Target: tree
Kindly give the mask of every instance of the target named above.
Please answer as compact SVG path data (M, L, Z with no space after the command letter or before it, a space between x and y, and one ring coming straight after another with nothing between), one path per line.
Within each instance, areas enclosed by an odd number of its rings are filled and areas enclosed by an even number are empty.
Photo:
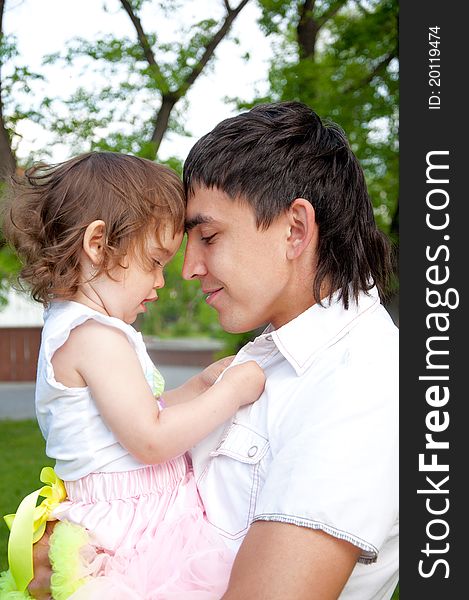
M64 56L55 55L47 58L48 62L63 60L71 66L84 57L96 64L103 85L93 92L80 87L66 103L65 115L60 118L51 98L45 100L45 109L51 109L50 129L73 144L77 150L84 150L83 143L88 144L88 149L126 152L155 160L162 140L167 131L186 132L177 107L183 106L188 92L199 77L212 63L218 46L228 35L234 22L249 0L239 0L235 7L227 0L221 3L224 12L221 19L208 18L182 29L170 43L161 42L161 34L147 28L142 15L147 0L119 0L132 25L134 36L117 39L112 34L92 42L82 39L75 39ZM200 288L195 282L184 282L181 277L183 254L182 248L166 271L166 286L160 293L162 301L155 310L151 308L139 325L147 334L172 335L219 335L221 331L214 313L205 304ZM163 15L180 11L180 22L184 21L183 15L184 3L164 2ZM182 166L180 156L164 161L181 173Z
M201 73L209 67L218 46L228 35L233 23L249 0L241 0L233 7L228 0L223 1L224 14L220 20L209 18L182 29L171 43L161 42L161 33L147 29L142 22L141 12L148 0L119 0L122 8L128 15L134 31L134 38L125 37L119 39L109 35L92 42L82 39L74 40L65 56L55 55L49 57L47 61L52 62L62 59L71 66L80 58L85 57L97 63L103 84L99 89L92 91L80 87L66 103L67 108L65 117L52 116L51 127L61 137L66 136L80 148L86 139L90 148L128 152L155 160L161 143L166 131L171 130L183 133L184 129L177 111ZM179 8L180 21L184 23L183 6L173 0L164 3L163 14L176 13ZM52 100L47 99L46 106L51 108Z
M397 242L398 236L398 40L397 30L398 5L396 0L259 0L262 10L261 25L265 33L274 39L275 52L269 72L270 95L247 100L237 100L238 108L249 107L261 101L300 100L311 106L322 116L336 121L343 127L355 152L363 165L378 224Z
M10 51L3 32L3 18L5 6L5 0L0 0L0 180L13 173L16 166L16 160L11 148L10 135L6 127L4 117L4 96L2 82L2 69L4 62Z
M43 115L34 107L34 101L30 82L43 79L42 75L32 72L30 68L17 61L18 55L16 40L13 36L6 36L3 29L3 20L6 4L5 0L0 0L0 201L5 191L5 181L15 174L18 168L16 156L16 144L20 138L17 132L19 123L26 119L40 124ZM20 265L18 258L6 244L0 228L0 305L6 302L6 291L13 276L19 271Z
M185 132L177 111L185 101L188 92L202 73L212 65L218 45L227 37L234 22L249 0L239 0L235 6L228 0L219 3L223 14L220 18L208 18L181 29L176 37L167 43L161 41L161 32L151 31L145 26L143 16L145 6L154 8L159 4L161 17L180 13L179 21L184 23L184 10L187 1L166 0L163 4L145 0L118 0L121 10L125 11L133 30L132 37L117 38L110 34L94 41L76 38L69 46L64 56L57 54L46 58L46 63L62 61L77 72L85 58L88 71L90 62L97 66L95 90L79 87L74 94L62 104L55 98L44 98L42 104L42 117L49 130L56 133L63 142L65 138L73 150L107 150L131 153L155 160L162 140L168 130ZM180 334L183 328L189 333L198 334L203 323L207 324L206 333L210 332L202 301L197 304L187 301L197 293L193 285L182 282L176 265L183 259L181 252L176 262L168 268L166 294L171 297L167 310L162 310L166 317L163 325L157 316L154 321L163 328L158 331ZM18 268L17 262L12 268L12 253L0 260L0 279L4 280L3 263L5 269ZM176 157L165 162L180 172L182 164L180 158ZM181 317L179 324L172 318L175 308ZM7 145L11 151L11 126ZM10 44L9 51L12 59L14 46ZM160 26L166 24L163 17L159 22ZM8 252L5 246L1 252Z
M25 119L37 123L42 123L42 114L35 105L37 101L32 92L31 83L38 80L43 80L43 76L34 72L27 66L18 61L18 53L16 40L14 36L5 34L3 30L3 20L6 4L5 0L0 0L0 182L14 173L17 165L16 154L16 146L21 136L18 135L18 124Z
M34 111L21 109L18 104L13 102L13 94L22 90L28 91L28 80L39 77L24 67L16 66L7 77L4 73L4 68L7 64L16 54L14 39L5 35L3 31L3 19L5 8L5 0L0 0L0 201L4 192L5 182L16 171L16 156L11 144L15 126L22 118L34 118ZM0 306L6 302L6 293L9 280L19 269L19 262L17 257L7 245L0 229ZM10 109L7 114L6 107Z
M329 117L341 124L364 167L379 226L397 239L397 127L398 121L397 0L258 0L262 13L260 25L273 42L274 56L268 75L270 94L237 102L240 109L263 101L299 99L312 106L322 116ZM110 34L94 41L75 38L63 55L57 54L47 57L47 62L63 61L79 75L80 68L96 70L93 89L79 86L72 97L62 102L54 98L45 98L42 107L44 121L53 132L74 151L95 150L122 151L156 160L162 139L169 131L185 133L182 111L187 105L187 94L199 76L213 65L217 47L229 34L231 26L249 0L238 0L234 7L226 0L219 3L221 18L207 18L179 29L167 41L163 39L166 14L181 16L177 20L184 23L189 0L113 0L128 17L132 35L118 38ZM168 309L164 325L155 316L154 323L168 332L181 332L181 326L194 334L199 331L195 323L204 322L208 316L204 302L192 303L189 299L200 295L190 283L181 283L178 264L183 258L179 254L178 261L168 267L167 277ZM159 7L159 32L149 28L148 11ZM15 114L10 106L7 131L11 139ZM180 171L182 157L175 157L165 162ZM26 82L31 75L24 70L15 80ZM182 315L183 323L176 322L173 312ZM20 107L16 106L16 114L21 117Z

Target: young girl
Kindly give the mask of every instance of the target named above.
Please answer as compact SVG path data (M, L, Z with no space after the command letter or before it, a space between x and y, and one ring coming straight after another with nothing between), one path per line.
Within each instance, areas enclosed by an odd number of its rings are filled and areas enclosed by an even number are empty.
M148 357L142 337L131 325L148 304L158 299L157 290L164 286L163 269L179 248L183 233L185 203L182 185L177 175L168 168L137 157L99 152L85 154L53 167L35 167L27 173L27 184L18 185L4 220L5 234L24 261L21 277L31 289L33 297L46 306L36 385L36 413L46 444L46 454L56 460L55 472L65 483L68 500L56 506L52 516L61 520L51 537L52 591L54 598L219 600L225 591L233 557L207 521L184 453L243 406L256 400L263 391L265 375L254 361L228 368L221 380L214 384L226 363L219 361L175 390L163 392L164 381ZM83 526L89 533L89 543L80 549L80 564L77 568L77 547L83 545L82 530L66 523Z

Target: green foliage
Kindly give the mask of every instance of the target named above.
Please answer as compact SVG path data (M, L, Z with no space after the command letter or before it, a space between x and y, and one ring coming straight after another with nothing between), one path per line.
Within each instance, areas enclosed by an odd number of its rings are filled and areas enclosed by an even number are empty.
M306 0L258 0L261 9L260 28L272 41L274 56L268 73L269 91L267 96L237 101L239 108L249 107L259 102L297 99L310 105L322 116L336 121L344 128L353 148L364 167L378 225L397 242L398 146L398 119L397 0L315 0L309 13L301 14ZM204 18L192 23L186 22L170 37L171 21L176 13L183 15L189 0L131 0L130 5L139 19L145 9L151 9L160 30L146 31L147 20L141 18L146 40L138 40L135 31L120 38L107 34L94 41L78 38L73 39L64 52L47 57L45 63L61 63L67 71L72 69L78 82L82 74L94 71L93 87L78 86L69 99L43 98L40 109L24 108L29 82L38 76L23 67L10 68L1 82L6 96L7 125L12 135L17 124L23 118L39 120L75 153L90 150L105 150L135 154L152 160L156 159L157 147L152 141L156 119L164 98L176 100L168 124L168 131L185 134L184 120L187 104L188 77L199 69L199 61L221 23L213 18ZM231 351L246 338L223 334L218 324L216 314L204 301L199 284L181 280L182 250L167 270L167 285L160 293L161 301L149 311L143 326L146 333L161 335L195 335L226 336ZM0 243L0 282L20 267L12 252ZM11 62L18 57L13 37L4 37L0 52L0 62ZM313 42L308 49L301 27L309 18L315 26L308 36ZM182 165L180 157L172 157L165 161L181 175ZM113 12L105 6L111 30Z
M9 246L4 244L0 246L0 307L6 303L7 291L11 281L14 279L20 268L20 263L16 255ZM0 244L2 243L0 239Z
M7 291L11 281L14 279L20 268L20 262L18 258L11 248L11 247L6 244L0 227L0 308L6 303ZM0 210L1 208L5 184L0 181Z
M61 63L68 69L73 69L79 73L94 71L94 87L80 87L67 99L45 98L41 105L48 122L48 128L57 135L57 140L66 141L74 153L91 150L104 150L131 153L155 160L158 148L151 140L163 98L168 97L178 103L172 110L166 131L187 135L184 125L185 104L184 97L193 81L189 79L195 68L197 73L211 66L198 64L220 24L216 19L208 18L195 22L181 25L169 43L162 41L166 28L172 27L170 17L174 17L175 10L183 11L186 2L160 3L153 7L161 32L144 30L143 39L136 40L135 32L129 37L117 38L109 33L99 39L91 41L78 37L70 42L65 52L52 54L45 58L45 64ZM134 0L130 3L137 17L147 2Z
M398 206L398 87L397 30L398 8L397 0L369 0L366 4L353 1L324 0L313 4L314 8L307 14L318 29L307 38L314 43L309 48L300 40L298 27L304 0L260 0L262 11L261 25L266 34L272 36L275 51L269 73L270 92L268 96L258 97L248 101L237 100L238 107L243 108L265 101L299 100L311 106L320 116L338 122L345 131L355 152L364 168L378 224L388 234Z
M1 79L2 120L10 140L12 150L14 155L18 143L21 138L17 133L18 124L25 119L38 123L42 122L42 113L34 103L31 82L45 79L42 75L34 72L27 66L18 63L19 54L15 36L0 33L0 57Z

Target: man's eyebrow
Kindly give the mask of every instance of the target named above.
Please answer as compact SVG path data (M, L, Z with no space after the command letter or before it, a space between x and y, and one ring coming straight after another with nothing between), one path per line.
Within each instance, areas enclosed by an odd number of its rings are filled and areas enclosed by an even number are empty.
M196 216L192 218L185 221L185 231L189 231L198 225L203 224L208 224L213 222L214 221L213 217L207 216L205 216L201 214L197 214Z

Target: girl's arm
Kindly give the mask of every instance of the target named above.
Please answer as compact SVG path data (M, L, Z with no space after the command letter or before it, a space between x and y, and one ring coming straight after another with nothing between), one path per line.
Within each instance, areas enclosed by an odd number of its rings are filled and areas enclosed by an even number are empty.
M243 405L255 401L263 391L265 379L262 369L253 361L230 368L219 382L198 396L197 401L180 403L169 407L160 412L144 375L136 353L123 332L91 320L73 330L57 358L57 367L65 363L72 367L89 388L102 417L124 447L138 460L146 464L160 463L182 454L227 420Z

